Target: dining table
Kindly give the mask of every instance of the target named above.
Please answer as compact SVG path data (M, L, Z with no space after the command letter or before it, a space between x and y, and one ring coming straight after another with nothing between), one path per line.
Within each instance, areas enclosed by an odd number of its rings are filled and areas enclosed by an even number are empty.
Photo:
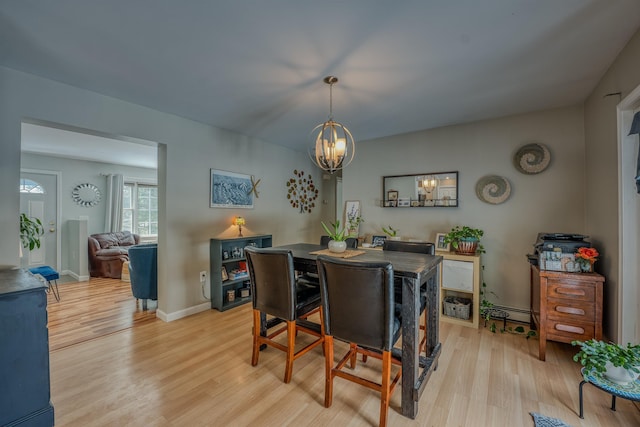
M418 412L420 398L431 375L436 370L441 350L439 339L439 281L442 256L375 249L357 249L352 257L343 258L347 261L380 262L388 262L392 264L395 278L400 278L402 283L402 296L401 313L402 339L401 348L394 348L393 352L402 362L401 414L414 420ZM274 247L274 249L283 249L292 251L295 271L309 273L318 273L316 260L318 252L327 253L326 246L303 243L296 243ZM419 321L421 312L421 292L426 294L426 304L425 309L427 313L426 338L426 352L420 353Z

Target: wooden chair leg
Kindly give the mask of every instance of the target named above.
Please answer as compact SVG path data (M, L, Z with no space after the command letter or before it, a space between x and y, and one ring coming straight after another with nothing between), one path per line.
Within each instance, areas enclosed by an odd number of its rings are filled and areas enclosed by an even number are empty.
M382 357L382 371L381 394L380 419L379 424L380 427L385 427L387 423L388 410L389 406L390 395L391 369L391 353L387 351L384 351Z
M261 326L260 317L260 311L253 309L253 339L252 358L251 362L252 366L256 366L258 362L260 347L259 339L260 333L260 324Z
M325 335L324 347L325 351L325 407L328 408L332 405L333 384L333 356L334 358L333 336Z
M350 343L350 353L351 351L350 358L350 368L355 370L357 358L357 345L354 343ZM364 358L363 361L365 361Z
M285 383L289 383L291 381L295 349L295 338L297 333L296 324L295 320L293 321L287 321L287 343L286 360L284 380Z

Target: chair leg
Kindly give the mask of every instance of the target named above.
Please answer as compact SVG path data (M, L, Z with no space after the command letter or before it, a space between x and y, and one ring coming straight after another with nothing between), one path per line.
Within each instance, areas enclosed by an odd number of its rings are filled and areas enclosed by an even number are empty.
M325 351L325 407L328 408L332 405L333 383L333 365L334 349L333 336L325 335L324 347Z
M380 427L385 427L387 423L388 412L390 396L391 368L391 353L388 351L384 351L382 357L382 371L381 394L380 419L379 424Z
M146 299L142 299L142 305L143 311L146 311L148 307L147 306L147 301L149 301L145 298Z
M295 349L295 338L297 333L296 324L295 320L293 321L287 321L287 351L285 369L284 382L288 383L291 381Z
M260 311L255 309L253 311L253 339L252 358L251 362L252 366L256 366L258 363L260 347L259 339L261 331Z
M350 368L355 370L357 358L357 345L354 343L350 343L350 353L351 351L350 360ZM367 362L366 361L363 356L363 361Z

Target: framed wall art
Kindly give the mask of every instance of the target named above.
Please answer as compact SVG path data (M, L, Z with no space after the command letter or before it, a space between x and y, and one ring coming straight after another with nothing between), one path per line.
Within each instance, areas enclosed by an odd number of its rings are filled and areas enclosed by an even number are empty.
M211 169L210 192L210 207L235 208L253 208L252 177L251 175L237 173L220 170Z

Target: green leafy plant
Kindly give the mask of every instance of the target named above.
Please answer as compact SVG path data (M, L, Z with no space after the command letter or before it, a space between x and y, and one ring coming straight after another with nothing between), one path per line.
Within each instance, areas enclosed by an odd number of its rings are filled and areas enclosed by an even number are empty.
M333 223L331 223L331 227L334 229L330 229L323 221L321 224L323 228L331 240L338 241L345 241L349 236L345 228L340 228L340 222L341 221L337 220Z
M392 228L390 224L388 228L382 227L382 231L390 237L396 237L397 233L398 230Z
M364 220L361 216L353 214L348 214L347 217L347 229L350 237L352 234L355 238L355 233L357 233L360 224L364 222Z
M444 236L444 244L450 244L455 249L459 249L459 242L464 241L475 241L479 242L483 235L484 234L483 230L466 226L460 227L461 226L456 226ZM477 252L481 253L485 253L484 247L478 242Z
M44 233L44 228L39 218L30 219L26 214L22 213L20 216L20 236L22 247L26 249L32 250L35 248L40 248L41 244L40 238Z
M573 360L580 363L586 368L585 372L595 371L596 374L601 375L606 371L606 365L609 361L614 367L621 367L636 373L640 373L640 345L633 345L629 343L625 346L611 342L607 343L600 340L593 339L586 341L572 341L573 346L579 345L581 349L578 353L573 356Z

